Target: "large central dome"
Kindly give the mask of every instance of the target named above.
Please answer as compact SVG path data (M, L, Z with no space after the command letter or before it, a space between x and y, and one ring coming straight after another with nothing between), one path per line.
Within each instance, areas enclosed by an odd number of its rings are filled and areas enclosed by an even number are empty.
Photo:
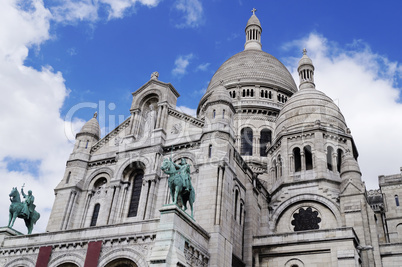
M261 50L250 49L241 52L234 55L221 65L212 78L207 89L207 93L220 84L221 80L227 86L238 83L245 84L249 82L252 84L264 84L275 88L284 90L293 93L297 92L297 87L292 76L284 65L277 59L273 56Z

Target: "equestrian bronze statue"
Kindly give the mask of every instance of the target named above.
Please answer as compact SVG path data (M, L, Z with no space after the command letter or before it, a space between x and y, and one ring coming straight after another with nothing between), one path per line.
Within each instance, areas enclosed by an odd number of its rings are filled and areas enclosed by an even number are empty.
M193 217L193 204L195 200L195 192L193 187L191 183L190 170L190 166L183 157L180 164L176 164L170 159L165 158L163 162L161 168L164 173L169 175L168 184L173 203L179 206L185 211L187 208L187 201L190 205L191 211L191 217Z
M24 192L22 187L21 192L25 200L21 203L20 194L15 186L9 195L11 203L9 210L9 220L8 227L12 228L17 217L24 219L26 226L28 230L28 234L32 234L33 226L37 221L40 217L40 214L35 210L34 197L31 190L29 190L27 196Z

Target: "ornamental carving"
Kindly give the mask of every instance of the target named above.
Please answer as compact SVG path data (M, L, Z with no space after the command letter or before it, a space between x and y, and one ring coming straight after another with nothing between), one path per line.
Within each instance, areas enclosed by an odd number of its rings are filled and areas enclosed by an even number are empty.
M321 218L318 217L319 215L318 211L314 210L310 207L305 208L301 207L297 212L293 214L293 218L294 218L291 222L291 223L294 227L294 231L298 231L311 230L319 229L319 223L321 222Z

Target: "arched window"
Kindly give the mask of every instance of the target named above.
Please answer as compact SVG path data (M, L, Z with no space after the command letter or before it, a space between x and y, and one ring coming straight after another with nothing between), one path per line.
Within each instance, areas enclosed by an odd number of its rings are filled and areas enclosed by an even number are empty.
M278 167L278 177L281 177L282 175L282 162L281 157L279 154L277 158L278 159L277 163Z
M130 175L130 179L132 186L132 192L131 196L129 209L128 213L128 217L133 217L137 216L138 209L140 198L142 186L142 182L144 174L142 170L136 172L134 172Z
M216 116L216 110L214 108L213 113L213 118L217 117Z
M267 90L265 90L265 98L268 98Z
M209 145L208 153L208 157L211 158L212 156L212 145Z
M395 198L396 206L399 206L399 200L398 195L395 195Z
M242 224L242 220L243 208L243 204L241 201L240 206L240 212L239 213L240 217L239 221L240 225Z
M91 220L90 226L96 226L97 221L99 213L100 208L100 204L98 203L96 204L95 204L92 217Z
M245 89L243 89L243 91L242 96L245 97Z
M232 92L230 90L229 93L230 97L232 97Z
M328 170L332 171L333 169L332 159L333 149L332 147L328 146L327 149L327 166Z
M233 91L233 98L237 97L236 96L236 91Z
M251 90L247 89L247 96L250 96L250 91Z
M224 120L225 116L225 109L223 109L222 117Z
M263 129L260 134L260 156L265 157L267 156L267 145L271 143L271 131L268 129Z
M338 149L337 152L337 171L340 172L341 172L341 167L342 161L343 151L340 149Z
M87 140L86 144L85 149L87 149L89 144L89 140Z
M71 176L71 170L68 174L66 181L66 184L68 184Z
M277 163L275 159L273 162L274 174L275 181L278 177L278 172Z
M293 149L294 165L294 171L297 172L301 171L301 157L300 148L297 147Z
M250 96L253 97L254 97L254 90L252 88L251 91Z
M308 144L307 146L305 146L303 150L304 152L305 160L306 170L311 170L313 169L313 165L312 154L311 148Z
M247 127L241 130L241 155L251 156L252 154L253 136L253 132L251 128Z
M263 98L264 96L264 91L262 89L260 92L260 97Z
M272 95L271 91L269 91L268 98L271 99L272 99Z

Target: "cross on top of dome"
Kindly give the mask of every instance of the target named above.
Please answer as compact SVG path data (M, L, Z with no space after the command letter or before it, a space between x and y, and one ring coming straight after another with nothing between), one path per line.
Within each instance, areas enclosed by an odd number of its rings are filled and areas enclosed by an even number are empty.
M258 10L254 8L250 11L252 11L253 15L255 15L255 12Z

